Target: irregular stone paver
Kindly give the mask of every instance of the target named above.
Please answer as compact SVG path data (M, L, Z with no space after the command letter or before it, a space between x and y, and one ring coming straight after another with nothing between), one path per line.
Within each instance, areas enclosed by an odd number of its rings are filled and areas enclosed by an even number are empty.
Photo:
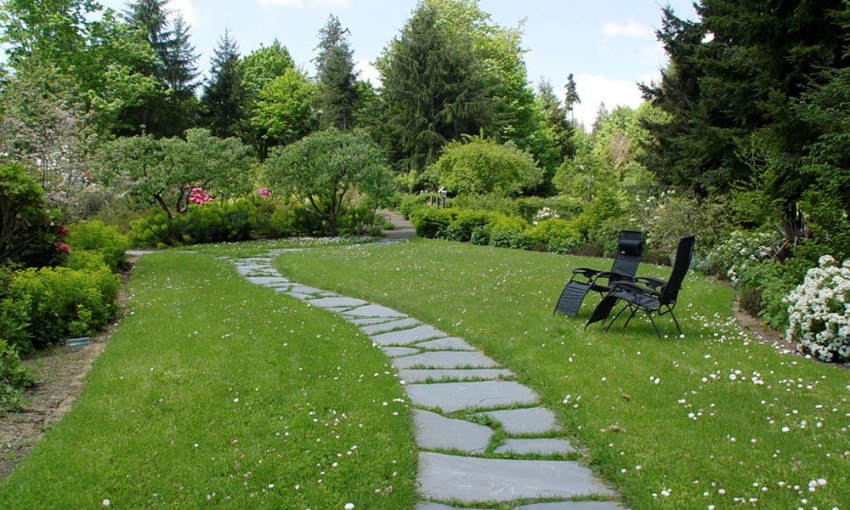
M469 408L496 408L537 403L538 397L531 389L512 381L485 381L481 382L461 382L430 384L406 384L407 393L414 405L427 408L440 408L445 414Z
M373 318L345 318L350 322L356 325L366 325L383 323L396 320L392 318L371 317Z
M624 510L621 506L615 502L609 501L567 501L566 502L540 503L521 506L516 508L516 510Z
M414 410L414 422L416 441L421 448L434 449L457 450L472 453L481 453L485 451L494 432L488 427L463 420L445 418L438 414L422 410Z
M484 380L495 380L495 379L512 377L514 374L510 371L506 369L400 369L399 372L400 379L408 383L447 381L466 381L479 379Z
M495 368L499 366L495 361L479 352L455 351L429 351L416 355L394 360L392 365L396 368L445 368L449 369L458 368ZM418 347L421 344L414 344Z
M317 297L325 293L323 290L316 288L299 284L294 284L291 290L294 293L310 295Z
M324 298L320 298L309 301L310 305L325 309L340 308L351 308L365 305L367 302L359 299L343 297L326 297Z
M390 347L382 346L381 349L388 357L395 358L416 354L421 352L420 350L412 348L402 347Z
M446 338L438 339L425 342L417 343L416 346L423 349L439 350L473 351L476 349L460 338L454 337L448 337Z
M558 428L555 414L551 411L547 409L539 407L533 408L517 409L493 411L482 413L500 422L504 430L510 434L538 434L552 431Z
M510 453L523 455L530 454L548 455L563 454L568 454L576 451L568 441L560 439L552 439L544 438L542 439L507 439L498 447L493 452L497 454Z
M485 510L483 509L474 509L464 508L462 509L458 507L450 506L436 503L428 502L418 503L414 510Z
M410 318L404 318L404 319L378 324L363 326L359 329L368 335L373 335L416 326L423 325L420 321Z
M525 499L560 498L572 498L580 496L603 495L609 496L613 493L607 488L597 483L591 471L572 461L515 460L456 456L422 451L419 455L419 472L417 478L421 494L427 498L449 501L454 500L463 502L490 501L508 502Z
M308 294L296 292L292 288L280 291L285 293L289 296L305 302L316 298L316 296L312 294Z
M444 337L447 335L430 325L422 325L411 329L405 329L376 335L371 337L374 342L381 345L404 345L434 338Z
M373 317L388 318L405 317L405 315L400 312L378 305L366 305L343 313L344 316L357 318L360 317Z
M288 284L290 280L277 276L247 276L246 279L252 283L260 285L267 285Z

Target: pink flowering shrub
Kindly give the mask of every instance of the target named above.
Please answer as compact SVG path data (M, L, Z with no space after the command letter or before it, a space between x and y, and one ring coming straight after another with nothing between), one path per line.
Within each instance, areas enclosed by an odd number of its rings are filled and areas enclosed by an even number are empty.
M844 261L840 267L832 256L826 255L819 259L819 267L810 269L807 273L804 281L786 297L790 322L786 337L790 341L794 341L803 349L824 361L850 361L850 260Z
M189 194L188 200L190 204L202 205L212 201L213 199L204 189L196 185L190 189Z

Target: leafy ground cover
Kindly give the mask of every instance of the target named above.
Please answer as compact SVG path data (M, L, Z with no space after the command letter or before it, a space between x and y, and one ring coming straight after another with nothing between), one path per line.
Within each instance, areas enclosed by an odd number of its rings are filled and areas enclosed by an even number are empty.
M129 314L121 323L87 376L85 390L71 412L50 430L26 460L0 484L0 500L5 508L90 508L105 505L118 508L165 506L196 507L212 503L224 508L342 508L350 502L357 508L412 508L414 501L413 479L416 469L410 415L401 387L389 368L387 360L352 324L244 280L227 261L202 253L162 253L143 256L133 273L130 286Z
M286 254L276 260L279 271L297 281L374 301L414 316L468 341L517 374L520 381L538 391L563 423L565 436L585 446L589 466L621 492L630 508L848 508L850 493L846 473L850 471L850 370L781 352L748 336L730 317L732 289L692 273L688 275L677 311L685 336L657 338L647 320L638 317L625 331L616 325L607 334L595 327L582 330L591 308L587 303L576 319L552 314L552 308L570 268L578 265L607 266L607 261L477 246L441 241L417 240L409 244L342 248ZM670 269L646 265L638 272L664 277ZM671 333L676 329L666 320L661 326Z

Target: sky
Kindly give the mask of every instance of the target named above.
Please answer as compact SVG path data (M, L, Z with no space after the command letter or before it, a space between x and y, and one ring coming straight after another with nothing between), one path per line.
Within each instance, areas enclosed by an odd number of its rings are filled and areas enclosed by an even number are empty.
M696 16L690 0L479 0L479 7L492 16L492 22L504 27L515 28L525 20L522 39L529 82L535 89L541 80L548 80L563 99L568 74L573 73L581 102L574 110L575 120L590 128L602 103L610 110L620 105L636 108L642 101L637 83L648 83L660 77L659 70L666 65L666 56L654 33L660 25L662 6L670 4L679 17L692 19ZM276 39L288 49L296 64L312 75L314 70L312 62L319 39L317 34L333 13L350 32L349 39L360 76L378 85L379 76L371 64L382 53L388 42L397 37L416 6L416 0L169 0L168 9L180 12L190 25L192 42L201 56L198 62L199 71L208 72L213 51L220 37L228 30L237 42L242 55L271 44ZM100 0L103 5L123 12L127 0Z

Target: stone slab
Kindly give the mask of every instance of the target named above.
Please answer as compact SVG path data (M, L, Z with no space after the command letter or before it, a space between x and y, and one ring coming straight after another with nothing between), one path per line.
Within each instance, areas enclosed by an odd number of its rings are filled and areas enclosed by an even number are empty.
M359 299L344 297L326 297L310 300L308 304L324 309L343 308L351 308L365 305L367 302Z
M484 509L477 509L463 508L445 505L437 503L429 502L419 502L415 508L415 510L486 510Z
M422 324L420 321L412 318L406 318L398 320L394 320L390 322L386 322L381 324L375 324L363 326L359 329L368 335L372 335L418 326Z
M378 324L393 321L396 319L392 318L388 318L375 317L371 318L346 318L347 321L359 326L364 325Z
M294 284L291 290L292 292L301 294L310 295L314 297L314 298L325 293L323 290L316 288L304 285L298 284Z
M350 310L344 313L345 316L355 318L362 318L369 317L373 318L377 317L384 318L398 318L405 317L405 314L380 305L368 305Z
M469 453L484 453L487 448L494 431L488 427L463 420L446 418L438 414L423 410L414 410L414 431L417 444L420 448L433 449L456 450Z
M398 369L419 367L417 368L443 368L448 369L471 368L497 368L499 365L493 360L479 352L455 351L428 351L420 354L399 359L393 360L393 366ZM421 344L414 344L417 347Z
M535 454L540 455L548 455L569 454L576 451L568 441L562 439L544 438L537 439L533 438L527 439L507 439L498 447L493 452L499 454L509 453L523 455Z
M311 294L307 294L293 291L291 288L282 292L284 292L289 296L305 302L315 298L316 296Z
M401 369L399 372L400 379L408 383L424 382L455 381L490 380L512 377L515 375L507 369Z
M613 501L565 501L561 502L539 503L517 507L516 510L622 510L625 508Z
M275 285L286 284L290 283L288 279L278 276L247 276L246 279L250 282L259 285Z
M373 336L370 338L376 343L382 345L405 345L425 340L447 336L444 333L432 326L423 324L414 328L394 331Z
M439 501L458 501L466 503L481 501L507 502L527 499L550 498L570 498L595 495L612 496L612 491L597 482L590 470L572 461L515 460L455 456L429 452L420 452L417 479L420 493L423 497Z
M473 351L476 349L462 339L455 337L448 337L439 339L422 342L415 345L419 348L433 350L444 350L467 351Z
M521 434L539 434L549 432L558 429L557 420L555 414L551 411L547 409L539 407L534 408L516 409L494 411L483 413L499 422L507 433L516 435Z
M392 347L382 346L381 349L388 357L395 358L416 354L421 352L420 350L412 348L404 347Z
M463 382L420 384L407 384L405 388L408 395L415 406L427 408L440 408L445 414L471 408L498 408L519 405L535 404L538 400L538 395L528 388L513 381L484 381L482 382Z

